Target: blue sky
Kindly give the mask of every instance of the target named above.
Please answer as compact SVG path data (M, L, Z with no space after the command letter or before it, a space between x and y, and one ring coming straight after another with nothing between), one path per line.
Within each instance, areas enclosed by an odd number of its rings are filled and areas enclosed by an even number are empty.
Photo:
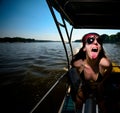
M28 38L32 38L40 40L60 40L60 35L59 37L58 32L55 24L48 7L46 1L47 0L1 0L0 3L0 37L19 37ZM73 40L81 38L85 33L92 32L96 32L100 34L106 34L110 35L111 34L115 34L118 32L120 32L120 30L103 30L83 29L85 30L74 31L73 34L75 35Z

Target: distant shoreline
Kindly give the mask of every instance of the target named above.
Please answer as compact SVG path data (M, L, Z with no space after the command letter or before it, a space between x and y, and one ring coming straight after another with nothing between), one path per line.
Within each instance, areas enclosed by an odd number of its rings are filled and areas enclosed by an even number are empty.
M5 38L0 38L0 43L6 43L4 42L13 43L18 42L22 42L26 43L27 41L27 43L32 42L61 42L61 41L47 40L38 40L30 38L15 37L12 38L10 37L3 37ZM115 43L120 44L120 33L116 34L118 35L110 35L112 36L105 35L101 35L101 37L103 41L103 43ZM80 39L78 39L71 42L79 43L77 42L82 42L82 40ZM65 41L66 44L69 42Z
M0 43L9 42L9 43L20 42L25 42L23 43L30 42L62 42L60 41L47 40L37 40L29 38L29 39L18 37L11 38L9 37L3 37L5 38L0 38Z

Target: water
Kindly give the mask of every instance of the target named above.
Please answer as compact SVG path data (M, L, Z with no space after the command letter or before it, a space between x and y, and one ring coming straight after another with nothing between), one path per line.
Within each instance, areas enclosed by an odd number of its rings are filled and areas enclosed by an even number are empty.
M3 113L8 111L14 113L29 113L29 112L32 108L44 94L55 82L65 71L64 69L67 65L66 57L63 46L61 42L46 42L44 43L0 43L0 101L1 107L0 112ZM120 50L120 45L114 44L104 44L104 47L106 52L110 59L120 65L120 54L119 56ZM80 44L81 43L73 43L73 47L75 48L79 48ZM68 53L70 53L70 50L68 50Z
M104 47L107 55L110 59L112 61L119 65L120 65L120 44L104 44Z

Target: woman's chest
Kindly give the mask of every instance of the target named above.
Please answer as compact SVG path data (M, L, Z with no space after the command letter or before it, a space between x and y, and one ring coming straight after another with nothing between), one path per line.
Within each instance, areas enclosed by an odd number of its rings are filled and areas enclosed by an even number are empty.
M91 80L96 81L98 77L99 73L99 67L96 67L92 68L89 66L84 66L83 73L84 71L84 76L85 80Z

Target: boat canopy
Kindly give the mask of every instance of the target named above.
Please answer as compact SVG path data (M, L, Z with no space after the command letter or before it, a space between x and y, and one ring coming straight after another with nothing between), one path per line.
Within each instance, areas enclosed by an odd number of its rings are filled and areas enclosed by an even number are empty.
M120 5L120 0L49 0L49 1L54 8L60 13L67 22L75 28L90 29L88 28L97 29L120 29L120 9L119 11Z

